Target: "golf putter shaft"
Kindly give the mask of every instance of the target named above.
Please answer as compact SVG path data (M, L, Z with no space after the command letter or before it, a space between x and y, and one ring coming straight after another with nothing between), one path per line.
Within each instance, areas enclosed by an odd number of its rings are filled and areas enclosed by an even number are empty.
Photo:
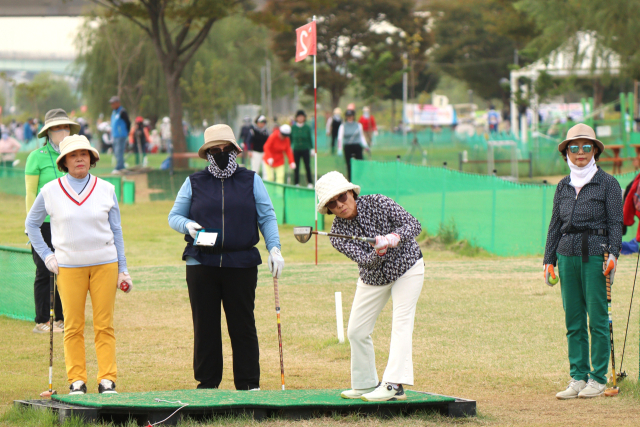
M607 293L608 315L609 323L610 339L611 353L612 373L612 377L613 387L606 390L604 394L608 397L618 395L617 378L615 366L615 360L614 341L613 337L612 314L612 307L611 286L610 273L606 277L606 289ZM609 254L607 250L605 250L604 255L604 264L605 270Z
M277 317L277 328L278 332L279 352L280 358L281 378L281 382L282 390L285 390L284 367L283 358L282 335L281 330L280 307L278 281L277 277L273 277L274 284L275 306Z
M373 244L375 244L377 239L369 237L351 236L333 233L324 232L320 231L312 231L312 234L323 235L323 236L334 237L353 240L357 240Z

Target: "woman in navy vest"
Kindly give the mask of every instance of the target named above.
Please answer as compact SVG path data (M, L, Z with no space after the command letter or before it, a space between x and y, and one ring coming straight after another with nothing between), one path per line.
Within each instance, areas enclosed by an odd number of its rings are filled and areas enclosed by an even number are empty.
M194 327L194 375L199 388L218 388L222 378L223 362L221 331L221 303L224 308L233 354L234 382L237 390L250 390L259 389L260 374L258 341L254 316L255 291L257 284L258 265L262 264L259 252L255 246L259 241L258 228L262 232L269 254L268 264L273 277L279 277L285 262L281 255L277 224L273 206L261 178L254 172L238 166L236 156L242 152L229 125L220 124L206 128L204 135L204 143L197 154L211 163L207 168L188 177L179 192L169 216L169 225L175 230L185 235L186 246L182 259L186 261L186 275ZM193 246L197 233L201 228L217 232L218 236L213 247Z

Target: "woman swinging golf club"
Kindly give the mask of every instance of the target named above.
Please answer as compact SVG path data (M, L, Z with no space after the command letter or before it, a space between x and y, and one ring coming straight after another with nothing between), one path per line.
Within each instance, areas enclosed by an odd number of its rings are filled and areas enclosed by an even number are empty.
M544 274L546 283L551 287L558 282L553 268L557 261L562 284L561 289L566 325L571 379L566 389L556 394L557 399L587 398L600 396L605 392L610 351L610 342L607 305L606 275L613 284L620 249L623 215L621 190L617 180L595 165L605 148L597 138L592 128L584 124L578 124L570 129L565 140L557 147L570 168L571 174L559 182L554 198L552 218L549 226L544 259ZM591 357L589 357L589 341L588 330L591 330ZM608 256L603 271L603 255L608 252ZM587 314L590 320L587 326Z
M333 247L357 263L359 268L359 277L348 325L347 334L351 344L351 365L352 389L341 393L343 398L373 401L405 400L403 385L413 385L412 336L416 306L423 285L424 275L424 265L421 251L415 239L421 232L421 225L417 220L393 200L378 194L359 197L360 187L349 182L341 173L334 171L328 173L318 180L316 187L319 201L318 211L323 214L330 213L336 215L330 232L350 236L375 237L375 243L330 237ZM393 318L389 359L381 383L376 371L374 348L371 336L377 318L390 297L393 302Z
M118 203L113 185L90 174L89 169L95 166L100 157L98 151L92 147L85 136L72 135L63 139L60 144L60 154L56 161L58 170L69 174L45 184L30 210L25 225L33 246L50 271L58 275L58 286L65 319L64 348L67 375L70 386L70 394L85 394L87 378L84 334L86 296L90 292L93 311L93 322L98 369L98 393L115 393L117 371L116 362L116 347L113 323L116 290L124 282L128 285L120 288L128 293L133 286L127 269ZM48 214L51 220L51 230L54 253L45 243L40 228Z

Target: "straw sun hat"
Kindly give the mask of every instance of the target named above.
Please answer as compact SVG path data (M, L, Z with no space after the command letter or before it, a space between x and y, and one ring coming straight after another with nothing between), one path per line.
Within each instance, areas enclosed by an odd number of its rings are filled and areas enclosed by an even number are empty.
M325 205L334 197L349 190L353 190L357 196L360 194L360 186L351 183L339 172L333 171L324 175L317 181L315 186L319 202L318 203L317 209L320 214L327 214L328 210Z
M204 133L204 144L199 148L198 154L200 158L207 160L207 151L212 147L220 145L224 145L228 143L232 143L240 153L243 151L236 141L233 131L227 124L217 124L207 128Z
M45 115L45 123L43 127L38 134L38 138L42 138L46 136L49 129L52 127L66 124L70 126L70 134L72 135L77 134L80 130L80 125L74 121L70 120L65 110L61 109L53 109L48 111Z
M61 141L60 146L60 154L56 160L57 165L59 166L67 154L77 150L88 150L94 154L96 160L100 160L100 156L98 150L91 146L89 140L85 136L81 135L72 135L66 137Z
M596 138L595 131L589 126L581 123L577 124L568 130L566 139L558 145L558 151L563 153L566 148L567 144L571 141L579 139L587 139L595 142L599 149L600 153L604 152L605 148L604 144Z

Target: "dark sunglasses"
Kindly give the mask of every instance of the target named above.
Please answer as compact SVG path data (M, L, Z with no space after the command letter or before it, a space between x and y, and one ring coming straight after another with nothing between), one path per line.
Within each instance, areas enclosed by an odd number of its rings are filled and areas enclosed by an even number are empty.
M577 145L573 145L569 146L570 153L578 153L580 149L581 148ZM592 151L592 145L588 144L584 145L582 147L583 152L588 153Z
M332 209L336 208L338 200L340 203L344 203L347 201L348 195L348 191L343 193L338 196L337 200L333 201L329 201L325 206L330 209Z
M235 150L236 147L232 144L230 144L221 149L217 147L214 147L209 149L209 154L214 155L218 154L222 152L229 153Z

